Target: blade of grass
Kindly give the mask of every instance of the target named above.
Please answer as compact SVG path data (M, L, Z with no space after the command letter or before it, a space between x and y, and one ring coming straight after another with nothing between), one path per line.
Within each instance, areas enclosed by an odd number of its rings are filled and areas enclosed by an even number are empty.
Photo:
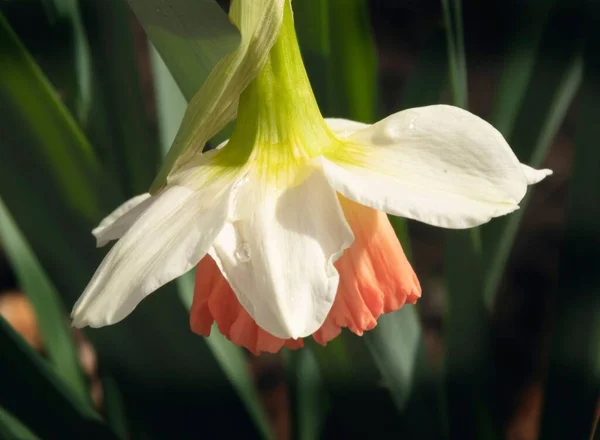
M240 43L240 35L238 30L228 19L227 15L214 0L129 0L129 4L137 16L180 88L187 100L191 99L217 63L226 55L232 52Z
M110 439L117 438L114 434L103 422L88 400L83 400L70 389L48 366L0 316L0 347L3 357L0 367L0 386L2 390L0 397L0 404L29 427L34 432L43 438L97 438Z
M329 104L330 116L344 117L363 122L374 122L376 118L376 113L378 98L378 83L377 58L369 19L368 2L364 0L328 0L330 18L329 22L331 45L331 60L330 65L333 95Z
M313 352L307 349L292 351L284 351L284 355L288 377L288 390L290 405L290 411L293 421L292 431L296 434L292 437L296 440L311 440L321 438L324 426L324 422L327 411L327 398L318 363Z
M515 115L509 124L504 122L510 144L521 161L535 167L540 166L578 90L582 76L581 40L580 27L572 26L575 11L568 0L562 0L557 2L551 12L544 28L530 81L522 97L512 99L513 104L521 104L518 108L504 109L505 114L511 112ZM490 308L500 284L521 219L530 197L526 197L520 204L521 209L507 217L496 219L482 228L483 255L486 273L483 292L487 304ZM509 61L508 66L518 66L519 61ZM524 26L540 27L534 23L526 22ZM540 20L544 18L544 10L540 10ZM522 55L518 52L512 55L519 58ZM507 84L505 94L511 94ZM503 105L512 100L504 98ZM517 93L521 87L517 81ZM533 63L529 60L525 64Z
M0 407L0 437L8 440L12 439L25 440L37 440L40 439L16 418L1 406Z
M0 70L0 117L10 130L0 130L0 144L7 146L0 149L0 196L43 265L52 276L58 275L57 289L62 290L77 280L83 286L96 260L87 252L81 250L80 244L93 242L88 232L104 212L108 212L118 201L117 190L105 178L94 152L68 111L60 101L52 87L12 31L4 18L0 14L0 57L3 66Z
M600 386L600 349L598 345L600 338L600 273L597 268L600 261L600 194L597 190L600 185L600 150L597 145L600 134L600 126L597 122L597 103L600 96L600 57L597 50L600 39L600 7L597 2L587 2L584 10L584 2L577 2L570 7L577 7L585 24L584 77L577 124L576 143L567 211L567 225L560 253L559 282L555 305L556 314L553 325L541 423L541 438L548 439L578 438L585 439L591 438L595 422Z
M567 112L576 95L582 80L583 61L580 55L575 53L570 62L565 65L565 70L560 73L559 82L556 87L544 87L547 94L553 100L548 104L538 100L529 104L526 116L538 111L546 117L539 126L531 124L529 133L522 133L522 137L514 136L513 146L526 146L531 148L525 161L535 168L540 166L555 136L563 122ZM529 194L520 204L520 209L506 218L500 218L482 228L482 238L484 245L484 257L486 273L483 294L488 308L492 307L496 293L499 289L509 256L516 237L520 223L530 198ZM532 135L537 137L531 140Z
M449 72L453 105L463 108L467 108L468 104L467 71L464 44L464 35L462 23L462 4L461 0L441 0L443 13L444 25L446 30L447 50L449 58Z
M128 198L147 191L158 169L161 156L158 143L154 140L149 117L149 110L142 96L139 53L132 31L132 15L126 3L122 1L110 1L106 2L82 2L82 8L89 35L94 67L104 108L111 134L108 149L110 153L108 165L121 181L124 195Z
M80 366L72 332L60 297L9 213L0 198L0 236L6 253L22 289L26 294L34 308L46 351L58 374L69 387L83 400L89 399L89 395Z
M108 424L119 437L123 439L130 438L124 403L120 392L115 381L111 378L106 378L102 381L103 389L103 404L106 417Z
M532 78L535 64L545 25L556 0L548 0L543 2L523 1L513 6L513 16L517 18L518 24L510 40L509 46L503 58L505 66L503 70L498 84L490 119L490 123L500 131L507 139L511 137L512 130L528 87Z
M241 348L232 344L221 334L215 326L209 337L205 339L213 354L219 363L247 409L264 439L273 439L273 434L267 420L266 415L260 401L250 373L249 367ZM192 304L194 284L194 272L189 272L177 280L180 297L185 306L189 310Z
M328 3L320 0L307 0L293 3L295 26L305 65L316 97L322 114L326 116L331 116L335 114L332 107L334 99L333 82L333 78L330 66L331 51L330 24L330 7Z
M402 109L437 104L440 102L443 90L446 85L448 76L448 57L446 53L446 31L441 28L434 31L425 44L423 48L419 52L417 64L413 72L406 82L403 88L403 95L401 103Z
M65 19L69 21L71 25L73 34L73 52L75 60L75 70L78 94L75 99L75 110L79 121L85 125L87 121L92 101L92 77L91 58L89 46L85 29L81 17L78 0L52 0L57 19ZM47 5L47 11L50 11L50 5Z

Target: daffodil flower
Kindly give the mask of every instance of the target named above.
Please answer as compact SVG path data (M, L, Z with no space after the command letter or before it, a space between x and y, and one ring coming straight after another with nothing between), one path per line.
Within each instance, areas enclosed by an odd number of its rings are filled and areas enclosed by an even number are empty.
M208 335L214 322L227 338L257 353L302 346L302 339L311 335L321 344L337 336L344 326L359 335L375 326L380 315L417 301L421 294L419 283L390 225L386 213L446 228L470 228L516 210L528 187L552 173L548 170L535 170L520 163L500 133L484 120L456 107L441 105L410 109L392 115L372 125L340 119L323 119L316 103L299 53L289 1L271 2L273 44L261 44L267 55L252 55L252 42L245 47L245 56L232 57L241 70L256 56L265 60L249 84L215 111L237 104L237 120L231 139L215 150L201 154L202 143L179 155L159 192L138 196L117 209L94 230L99 246L118 238L71 313L74 325L97 327L112 324L128 316L142 299L161 286L197 266L196 284L190 324L195 332ZM256 42L261 31L256 14L251 37L244 34L243 19L234 1L232 19L242 29L242 40ZM195 125L189 121L183 124L188 131ZM193 118L207 118L197 112Z

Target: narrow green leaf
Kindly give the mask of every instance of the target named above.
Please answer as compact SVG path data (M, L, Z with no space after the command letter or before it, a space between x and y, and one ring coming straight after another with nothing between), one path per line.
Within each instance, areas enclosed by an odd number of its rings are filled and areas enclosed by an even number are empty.
M128 425L125 408L120 391L119 390L115 381L111 378L106 378L102 381L103 389L103 404L104 410L108 424L121 439L130 438L129 434Z
M41 438L97 438L110 439L117 438L111 430L107 427L88 401L82 399L71 390L21 338L0 316L0 350L2 357L0 364L0 405L17 417Z
M295 26L303 58L311 84L321 111L324 116L335 116L333 105L335 92L332 88L333 84L333 73L331 68L330 7L329 3L321 0L294 1L293 5Z
M53 182L58 192L65 195L67 203L85 218L98 218L104 207L97 199L88 195L99 193L98 188L102 182L102 172L94 152L68 111L60 101L49 83L11 29L4 17L0 15L0 43L3 68L0 73L0 94L2 104L1 109L4 123L12 130L3 130L2 140L8 144L22 143L19 149L2 148L2 174L12 178L12 187L20 180L16 173L23 174L23 167L37 171L35 167L53 167L47 183ZM18 137L17 129L26 123L28 128L28 137ZM14 166L20 163L24 163L22 168Z
M328 0L330 21L329 22L331 45L331 58L330 62L332 86L335 91L332 97L333 101L329 106L330 116L344 117L363 122L375 122L378 97L378 80L377 59L373 36L371 32L368 8L368 2L364 0Z
M241 42L239 31L228 19L226 14L214 0L129 0L130 5L167 66L186 99L190 100L199 89L215 66L222 58L235 50Z
M507 69L516 69L520 64L524 71L519 74L506 72L506 76L514 76L516 89L512 92L507 84L506 94L523 92L522 96L512 99L502 98L503 114L511 113L511 119L507 120L501 115L498 119L514 151L521 161L535 167L540 166L578 90L582 78L581 33L580 27L572 26L573 14L577 13L568 0L561 0L552 8L546 21L538 48L538 56L530 52L525 44L525 50L534 57L534 61L509 60ZM486 272L483 291L488 307L492 305L504 273L506 264L524 211L530 197L526 197L520 204L522 209L506 217L494 220L482 228L483 254ZM522 26L537 28L542 25L525 21ZM525 91L520 84L528 75L530 79ZM543 21L547 11L541 9L538 19ZM510 56L521 57L522 53L517 50ZM521 106L517 108L507 108L510 103ZM528 68L532 69L532 73L526 74ZM531 30L520 33L530 34Z
M463 108L467 108L468 104L468 90L467 71L464 44L464 35L462 23L462 0L441 0L442 4L444 23L446 29L447 39L447 51L449 58L449 70L453 105Z
M513 145L521 151L519 158L534 167L540 166L555 136L563 122L567 112L577 93L582 79L583 62L581 55L575 52L561 70L556 78L558 84L554 86L543 83L545 94L552 100L548 103L540 100L531 101L523 110L523 119L528 121L529 132L517 132L513 138ZM518 229L530 198L528 195L520 204L520 210L505 218L498 219L482 228L482 236L486 274L483 293L488 309L492 306L496 293L500 286L511 250L517 235ZM531 123L530 114L540 113L543 117L539 125ZM540 83L531 86L537 89Z
M600 150L597 145L600 134L600 126L597 122L597 103L600 98L600 57L597 50L600 40L600 5L596 2L572 2L568 5L584 15L577 17L585 23L584 74L577 124L576 143L567 210L567 223L559 258L558 288L556 293L555 306L556 314L553 322L548 369L545 386L540 438L549 439L579 438L584 439L591 438L595 422L600 385L600 278L598 268L600 261L600 194L597 190L600 186Z
M100 96L110 133L106 149L108 153L107 165L114 173L120 181L124 195L128 198L134 195L146 192L158 170L161 157L158 144L153 137L148 108L142 97L139 52L132 33L130 9L124 1L94 2L81 3L89 36L94 68L99 86L97 91Z
M490 408L486 405L487 391L490 381L490 339L489 316L481 292L483 271L481 262L478 229L464 230L447 233L444 262L448 291L448 308L445 320L445 347L444 380L449 428L449 437L454 439L475 438L494 438L491 417Z
M429 37L423 48L419 52L417 64L412 74L407 80L403 90L403 94L401 104L403 109L438 104L441 98L443 90L446 85L448 76L448 57L446 53L446 32L442 27L434 31Z
M260 401L250 373L249 367L241 348L232 344L214 326L210 336L205 339L212 352L252 417L264 439L273 439L273 434L267 420L266 415ZM194 284L194 273L190 272L176 280L180 290L180 297L187 309L189 310L192 304Z
M16 418L1 406L0 407L0 438L9 440L13 439L18 440L38 440L38 437L34 434Z
M291 404L290 412L293 423L294 440L312 440L321 438L324 425L324 421L327 410L327 399L318 363L313 352L309 349L287 351L283 353L285 357L288 377L288 391Z
M169 69L154 46L150 42L151 48L150 56L154 82L154 90L156 98L156 104L157 117L159 124L159 136L163 154L167 153L169 148L174 140L184 115L187 104L185 96L183 95Z
M47 354L58 374L80 399L85 400L90 398L79 363L72 332L63 307L62 301L48 277L1 200L0 198L0 237L10 262L19 281L20 286L30 300L35 310Z
M419 319L414 307L407 306L393 314L380 317L376 330L365 333L364 337L368 348L376 363L399 411L404 410L411 396L414 376L416 369L416 361L422 338Z
M88 232L103 213L108 212L118 201L116 190L106 179L91 147L69 112L59 100L56 93L10 28L4 17L0 15L0 116L7 129L0 132L0 196L40 261L51 276L57 288L62 290L75 283L82 287L90 274L90 268L95 266L97 259L79 247L85 243L92 249L93 241Z
M92 101L92 77L91 58L89 46L85 29L81 17L78 0L44 0L47 10L50 14L50 1L52 2L56 14L53 18L58 19L63 18L69 20L73 33L73 52L75 60L75 70L78 93L75 100L75 108L79 121L86 124Z
M510 40L510 45L503 58L504 66L498 86L489 122L500 131L506 138L510 138L514 124L534 71L534 67L545 24L556 1L552 0L544 1L523 1L513 5L513 15L519 21Z

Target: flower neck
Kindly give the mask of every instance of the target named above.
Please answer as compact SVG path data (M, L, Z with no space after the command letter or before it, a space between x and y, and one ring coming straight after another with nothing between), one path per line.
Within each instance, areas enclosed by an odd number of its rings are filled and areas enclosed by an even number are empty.
M313 93L301 56L295 31L290 3L286 1L283 20L280 33L276 42L269 54L268 60L262 70L241 95L238 108L238 119L229 145L239 151L243 149L249 154L259 154L276 150L281 154L292 153L296 159L316 157L335 139L323 120Z

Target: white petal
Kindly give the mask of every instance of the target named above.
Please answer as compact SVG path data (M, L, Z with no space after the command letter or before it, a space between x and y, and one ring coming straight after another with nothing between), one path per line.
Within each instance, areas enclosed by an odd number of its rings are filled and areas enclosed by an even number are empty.
M486 222L494 217L506 214L518 209L518 204L525 195L527 184L547 175L549 171L530 172L524 169L500 133L488 123L473 114L456 107L438 105L399 112L373 125L358 131L346 138L347 151L323 160L323 169L331 185L343 195L362 204L396 215L447 228L469 228ZM352 127L347 123L346 131Z
M75 305L72 312L73 325L77 327L91 326L98 327L115 323L126 317L142 299L156 289L191 269L206 253L226 222L233 185L231 179L227 179L227 185L221 179L199 191L186 186L170 185L159 193L151 205L136 221L108 253L80 298Z
M260 327L278 338L296 338L308 336L321 327L333 303L340 278L333 264L350 245L354 237L344 217L335 193L329 186L320 171L315 171L301 184L283 191L276 192L250 180L237 196L238 204L236 219L226 226L216 240L210 252L236 294L239 301Z
M155 199L148 192L134 197L121 205L101 221L101 222L92 232L97 241L97 247L101 247L110 241L121 238L138 217L151 205Z
M521 164L522 169L525 175L528 186L529 185L535 184L541 181L546 177L553 174L553 170L545 169L537 170L525 164Z
M345 119L337 118L325 118L325 121L329 128L336 134L339 139L344 139L356 132L370 126L371 125L359 122Z

